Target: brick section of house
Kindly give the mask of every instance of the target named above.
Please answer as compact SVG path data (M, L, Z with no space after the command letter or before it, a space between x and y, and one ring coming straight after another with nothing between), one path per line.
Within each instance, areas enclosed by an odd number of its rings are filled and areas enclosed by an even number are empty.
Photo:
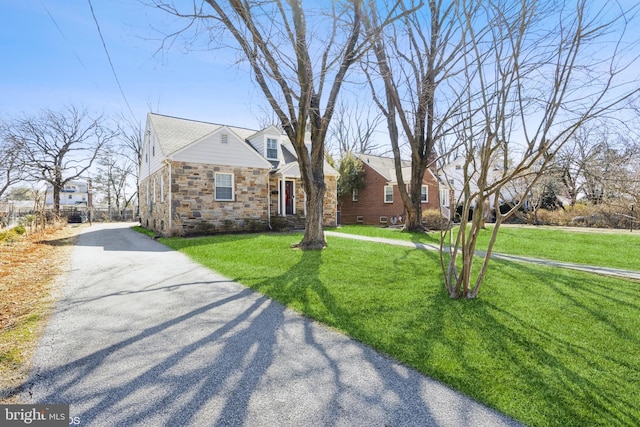
M267 169L248 168L190 163L172 162L171 169L170 197L166 194L163 203L155 202L145 206L141 202L141 219L143 225L165 234L178 234L180 227L185 234L219 232L244 231L254 231L265 229L268 223L268 215L267 202L269 198ZM215 172L232 173L234 181L234 201L215 201ZM152 184L156 179L156 189L159 175L163 174L168 177L168 166L149 177L146 181ZM172 218L173 231L161 218ZM142 182L140 187L145 190L147 182ZM165 183L165 192L170 190ZM168 206L170 198L172 207Z
M353 202L351 194L343 196L340 201L341 224L392 225L394 217L400 223L405 219L406 214L397 184L393 186L393 203L385 203L384 193L387 180L364 162L363 164L365 175L365 188L358 190L358 200ZM423 185L428 185L428 203L422 203L423 212L428 209L439 209L439 186L435 179L427 170L423 179Z

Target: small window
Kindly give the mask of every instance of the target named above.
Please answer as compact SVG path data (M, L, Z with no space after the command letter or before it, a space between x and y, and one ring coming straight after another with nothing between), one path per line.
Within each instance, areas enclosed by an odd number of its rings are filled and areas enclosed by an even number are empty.
M153 201L155 204L157 200L156 195L156 179L154 176L153 185Z
M221 134L221 143L226 144L228 143L228 134Z
M155 142L152 147L152 156L155 156Z
M72 199L72 194L69 194L68 199Z
M164 177L165 176L161 175L160 180L160 198L161 202L164 202Z
M421 188L421 202L424 203L428 203L428 185L422 185Z
M267 158L270 159L278 159L278 141L275 139L268 138L270 139L267 139Z
M363 217L364 216L360 215L356 217L356 222L359 223L363 223L364 221Z
M215 173L215 201L233 201L233 174L227 173Z
M379 222L382 224L387 224L388 220L387 216L380 216L379 218Z
M353 189L352 190L352 201L357 202L358 200L358 190L359 189L355 188Z
M393 186L385 186L384 189L384 203L393 203Z
M440 191L440 202L441 206L449 206L449 190L447 189L443 189L441 190Z

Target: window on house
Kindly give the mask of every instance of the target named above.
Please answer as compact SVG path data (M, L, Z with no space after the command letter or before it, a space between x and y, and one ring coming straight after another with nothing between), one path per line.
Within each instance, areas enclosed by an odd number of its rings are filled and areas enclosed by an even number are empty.
M358 190L359 189L355 188L353 189L352 190L352 201L357 202L358 200Z
M153 183L153 202L156 203L156 178L154 178Z
M270 159L278 159L278 143L276 139L272 139L271 138L267 139L267 158Z
M69 194L68 199L72 199L72 194Z
M155 142L152 147L152 156L155 156Z
M233 174L227 173L215 173L215 201L233 201Z
M449 206L449 190L447 189L443 189L441 190L440 191L440 202L442 206Z
M428 185L422 185L421 188L421 202L424 203L428 203Z
M384 203L393 203L393 186L385 186L384 189Z
M221 134L221 143L225 144L228 143L228 134Z

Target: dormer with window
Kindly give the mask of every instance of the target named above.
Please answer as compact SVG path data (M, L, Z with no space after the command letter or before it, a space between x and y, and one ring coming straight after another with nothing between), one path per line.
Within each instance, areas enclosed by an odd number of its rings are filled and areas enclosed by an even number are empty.
M278 139L267 137L266 142L266 155L265 157L269 160L279 160L278 151L278 146L279 144Z
M274 165L282 161L281 140L281 132L274 126L270 126L262 130L247 138L247 140L254 149L266 159L270 161Z

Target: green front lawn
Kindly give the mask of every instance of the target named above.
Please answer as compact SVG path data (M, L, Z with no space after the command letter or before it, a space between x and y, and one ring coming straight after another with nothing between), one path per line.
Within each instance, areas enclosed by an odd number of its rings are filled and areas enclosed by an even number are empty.
M600 233L569 231L550 227L532 228L503 227L499 231L493 252L525 256L596 266L634 270L640 270L640 232ZM339 232L377 237L381 237L426 243L439 243L440 232L424 233L410 233L395 229L364 226L344 226L333 230ZM487 229L480 232L477 249L482 250L486 249L490 238L492 226L488 225Z
M531 426L640 425L640 294L640 283L563 270L501 261L493 261L479 300L451 301L444 290L436 252L328 237L329 247L322 251L294 251L288 246L301 240L301 234L254 234L218 236L188 239L174 238L161 241L215 270L381 351Z

